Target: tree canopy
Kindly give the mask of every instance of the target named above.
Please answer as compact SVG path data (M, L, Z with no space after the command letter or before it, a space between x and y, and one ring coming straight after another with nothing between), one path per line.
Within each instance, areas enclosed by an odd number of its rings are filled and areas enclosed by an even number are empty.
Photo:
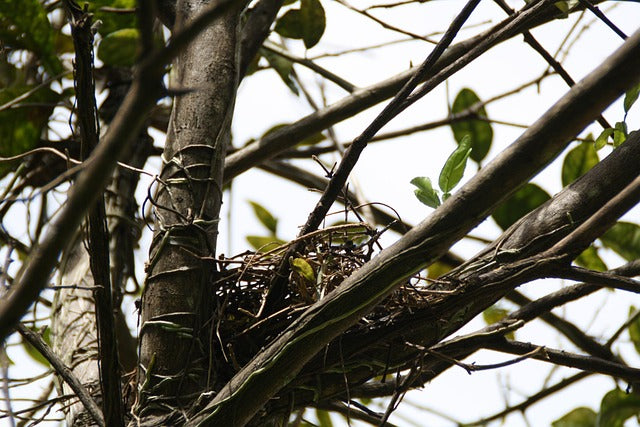
M640 221L637 205L640 198L640 34L637 2L568 1L480 2L297 0L0 0L0 224L1 260L0 314L3 409L0 416L19 426L61 420L72 426L242 425L422 425L426 422L482 426L499 422L562 426L620 426L640 413L640 311L634 295L640 291ZM483 402L492 387L486 378L471 402L462 398L467 376L444 388L453 372L478 375L483 370L530 380L526 386L503 379L497 383L506 402ZM596 384L542 414L540 403L586 384ZM431 403L423 406L412 390L423 388Z

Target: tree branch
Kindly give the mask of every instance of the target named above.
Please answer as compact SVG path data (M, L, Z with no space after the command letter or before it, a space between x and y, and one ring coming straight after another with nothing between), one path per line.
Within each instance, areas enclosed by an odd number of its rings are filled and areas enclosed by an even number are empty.
M17 329L21 336L37 349L40 354L48 361L59 375L67 383L77 396L93 419L96 424L101 427L106 427L105 419L100 409L89 393L62 360L60 360L50 347L47 345L40 335L18 323Z
M51 224L49 231L38 246L32 252L28 262L24 264L17 276L11 289L0 304L0 339L4 339L11 331L25 311L46 285L61 252L78 228L88 209L102 192L110 180L116 161L123 150L137 136L153 106L163 92L161 83L165 65L212 20L228 8L235 6L236 2L229 0L212 1L206 11L188 27L176 35L165 48L146 59L140 65L139 71L126 98L101 142L86 162L86 166L78 176L76 182L70 190L65 206Z
M638 31L598 68L573 88L508 148L479 172L430 216L393 245L382 252L343 282L341 286L305 311L296 321L237 374L193 420L193 424L213 425L220 420L232 421L240 425L247 422L269 399L299 372L307 361L331 340L357 321L404 279L432 262L485 217L497 205L561 152L568 142L609 104L640 79L635 71L640 65L640 31ZM461 323L507 291L501 287L514 284L509 282L495 288L482 287L482 277L478 277L477 287L465 297L473 298L474 307L467 311ZM460 325L456 321L448 325L446 333ZM509 280L520 283L518 277ZM454 295L447 301L460 298Z

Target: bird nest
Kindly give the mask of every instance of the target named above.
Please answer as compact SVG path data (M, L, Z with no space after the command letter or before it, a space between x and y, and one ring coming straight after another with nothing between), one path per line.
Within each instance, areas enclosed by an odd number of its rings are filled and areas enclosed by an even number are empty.
M218 260L219 272L213 285L216 295L217 341L229 364L236 370L245 363L266 343L270 341L287 327L308 307L324 298L348 277L370 260L381 247L379 239L383 233L363 223L349 223L330 227L310 233L286 244L253 252L248 252L229 258L222 257ZM388 322L394 317L418 307L425 306L429 293L426 277L416 276L406 281L380 303L352 329L375 327L376 323ZM267 316L262 315L265 297L283 261L290 266L284 308ZM290 249L295 246L297 250L292 255Z

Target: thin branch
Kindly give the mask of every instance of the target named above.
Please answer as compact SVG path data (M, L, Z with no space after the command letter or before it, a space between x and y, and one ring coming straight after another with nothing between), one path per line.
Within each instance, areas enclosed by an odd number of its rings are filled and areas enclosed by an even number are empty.
M303 235L316 230L343 189L352 170L369 141L385 124L402 111L401 107L419 83L429 74L436 63L451 43L459 30L469 17L479 2L479 0L470 0L452 22L445 34L425 60L418 68L416 72L383 110L359 136L355 138L352 144L345 153L323 194L298 234ZM282 302L282 297L286 284L286 279L290 267L288 262L282 262L274 279L265 298L264 313L269 314L277 309ZM299 246L297 245L291 248L282 259L287 260L299 250Z
M428 38L412 32L404 30L398 27L392 25L376 17L365 10L358 9L343 0L335 0L339 3L349 9L368 18L377 23L383 27L389 30L397 32L408 36L414 39L425 41L429 43L436 44L436 42Z
M468 424L462 424L465 426L471 426L484 425L492 421L503 418L513 412L524 412L529 407L549 396L553 396L559 391L589 376L594 375L589 372L581 372L572 376L562 380L555 384L529 397L524 401L519 404L508 407L493 415L489 416Z
M356 86L322 67L317 64L313 61L308 59L298 57L286 51L274 44L267 41L263 44L263 48L291 61L292 62L300 64L306 67L350 93L353 93L357 88Z
M271 25L275 19L283 3L283 0L259 0L255 6L247 11L247 19L242 29L240 47L239 81L243 79L250 64L269 35Z
M575 82L572 78L560 63L544 49L544 48L533 36L529 31L524 31L523 34L525 42L531 46L549 65L567 84L570 87L574 86ZM504 0L494 0L507 14L511 15L515 13L515 11L509 7ZM611 126L601 114L597 119L603 128L610 128Z
M94 290L95 312L98 328L100 384L102 391L102 407L106 426L124 426L124 417L120 381L120 374L114 322L110 275L109 238L107 230L104 194L100 192L98 199L88 212L88 246L91 274L96 285ZM75 49L75 82L81 138L81 150L84 158L99 144L99 124L95 96L95 87L93 79L93 33L91 16L70 0L66 0L65 5L71 17L70 21L71 31Z
M35 348L52 366L60 377L67 383L77 396L93 419L98 426L105 427L106 425L103 415L98 406L89 393L78 379L66 365L53 351L45 342L39 334L19 324L18 323L17 329L21 336Z
M554 276L562 279L587 282L599 286L604 286L636 293L640 293L640 282L627 277L620 276L609 272L603 272L591 270L575 266L559 269Z
M317 408L342 414L346 417L360 420L375 426L379 425L382 415L369 410L366 411L353 404L348 405L339 401L329 401L331 402L320 403L315 405ZM396 427L394 424L387 421L384 425L387 427Z
M629 382L636 382L640 381L640 369L626 366L592 356L585 356L572 353L562 350L555 350L544 346L544 352L533 356L535 359L563 366L580 369L587 372L597 373L623 379ZM501 340L486 343L485 348L506 353L515 354L525 354L529 353L538 346L534 344L508 340Z
M192 21L190 25L176 35L163 49L144 60L128 94L101 143L93 152L69 193L65 206L50 226L49 231L35 250L31 251L29 261L23 265L10 291L0 303L0 339L6 338L30 304L35 300L46 284L62 250L78 228L86 212L109 182L116 160L125 147L137 136L149 113L163 92L161 84L165 65L191 40L215 18L229 8L239 6L238 2L231 0L219 0L211 2L204 13Z
M231 419L240 424L251 418L273 396L283 387L282 378L293 378L327 343L356 322L406 278L428 265L473 228L498 204L558 155L566 147L567 143L607 106L638 81L640 77L635 71L640 67L640 31L637 31L613 54L553 106L517 140L499 156L489 163L421 223L350 276L333 292L310 307L234 376L191 421L193 425L203 422L213 425L219 421ZM508 283L483 286L482 277L478 277L472 292L473 301L461 301L470 317L521 281L517 264L511 274L517 275ZM457 295L442 296L444 302L440 306L451 310L453 302L461 299ZM425 345L433 345L432 337L427 337ZM421 329L414 334L427 333ZM452 330L460 323L450 325Z
M610 20L606 17L602 11L589 0L579 0L582 5L583 5L604 23L611 29L619 36L624 40L627 40L627 35Z

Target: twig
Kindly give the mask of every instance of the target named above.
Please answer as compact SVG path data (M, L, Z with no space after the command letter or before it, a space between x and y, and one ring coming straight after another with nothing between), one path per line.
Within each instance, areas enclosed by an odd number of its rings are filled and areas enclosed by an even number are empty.
M604 286L624 290L635 293L640 293L640 282L630 278L617 275L610 272L603 272L591 270L575 266L569 266L571 267L562 268L555 272L554 271L553 277L569 280L582 281L599 286Z
M604 14L598 7L593 5L590 0L579 0L581 4L585 6L588 9L603 22L619 36L624 40L626 40L628 36L611 21Z
M570 87L574 86L575 82L561 64L552 56L544 48L533 36L529 31L524 31L523 34L525 42L531 46L549 65L567 84ZM494 0L507 14L511 15L515 13L514 10L509 7L504 0ZM597 119L601 126L606 129L612 127L601 114Z
M50 230L36 249L32 251L28 262L24 264L9 293L0 304L0 339L4 339L17 323L24 312L37 297L46 284L60 253L77 229L89 207L106 186L111 176L116 160L125 147L131 142L147 119L147 115L163 92L161 83L165 65L189 42L214 19L230 7L240 7L239 2L230 0L217 0L210 3L204 12L171 39L165 48L151 55L140 64L139 72L122 106L118 111L102 142L92 154L90 161L79 176L70 192L62 212L50 226Z
M465 426L470 426L485 425L492 421L503 418L507 415L514 412L524 412L529 407L547 397L555 395L555 393L593 374L589 372L581 372L552 385L531 396L519 404L512 406L510 406L495 414L468 424L462 424Z
M470 0L451 24L449 28L440 41L415 73L393 99L362 133L355 139L344 155L323 194L298 235L304 235L317 229L335 200L343 189L350 173L368 142L380 129L401 111L400 107L415 88L426 76L453 40L459 30L478 4L480 0ZM299 245L293 245L283 259L265 297L264 310L262 314L268 314L277 310L282 301L290 266L287 261L289 257L299 250Z
M544 353L532 356L536 359L555 364L583 370L588 372L604 374L617 378L621 378L630 382L636 382L640 381L640 369L626 366L592 356L585 356L572 353L562 350L557 350L546 347ZM485 348L512 354L522 354L529 353L533 348L539 347L534 344L508 340L497 340L486 343Z
M274 44L268 41L266 41L263 48L291 61L303 65L328 80L334 83L348 92L351 93L356 90L356 86L322 67L311 60L295 56Z
M428 38L412 32L408 31L402 29L392 25L376 17L365 10L358 9L343 0L335 0L339 3L349 9L368 18L377 23L386 29L400 33L409 36L414 39L425 41L429 43L436 44L436 42Z
M40 335L33 331L19 324L16 328L23 338L39 351L52 366L60 377L67 383L77 396L93 419L99 426L104 427L106 426L103 416L98 406L89 393L74 374L44 341Z

